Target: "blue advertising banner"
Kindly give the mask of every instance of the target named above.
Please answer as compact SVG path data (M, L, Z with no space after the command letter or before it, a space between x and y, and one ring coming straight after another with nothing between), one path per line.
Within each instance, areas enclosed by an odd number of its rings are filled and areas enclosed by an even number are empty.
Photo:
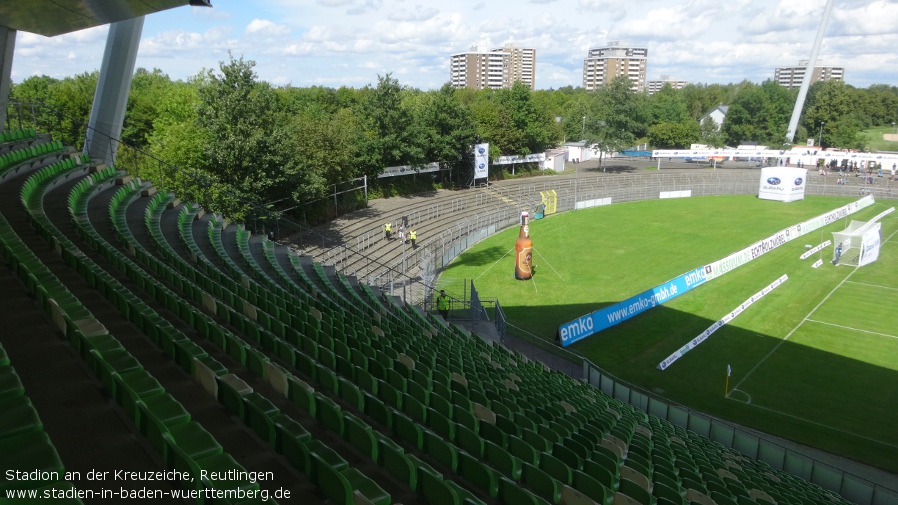
M588 336L629 319L635 316L688 291L707 281L704 267L700 267L667 282L616 304L601 309L565 324L559 328L561 345L565 347Z

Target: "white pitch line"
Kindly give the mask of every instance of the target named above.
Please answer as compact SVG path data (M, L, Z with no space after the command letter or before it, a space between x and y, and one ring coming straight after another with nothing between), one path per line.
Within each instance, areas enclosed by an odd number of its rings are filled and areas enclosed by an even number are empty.
M840 325L812 319L807 319L808 322L812 322L836 327L848 330L862 332L875 335L896 339L898 339L898 336L887 334L866 330L850 327Z
M754 407L772 412L804 422L822 427L826 429L830 430L869 441L885 446L893 448L898 448L898 445L894 445L883 441L857 434L856 432L848 431L837 428L812 420L808 419L767 407L754 403L747 403L730 397L729 399Z
M506 256L513 250L515 249L513 246L512 248L508 250L505 254L497 260L491 265L482 272L475 278L473 280L477 280L484 275L503 259Z
M860 285L877 288L883 289L890 290L898 291L898 288L878 285L866 283L853 281L848 281L848 283Z
M857 271L859 267L855 267L831 292L827 294L825 298L806 315L784 338L769 352L735 385L733 389L739 388L744 381L764 362L786 342L797 329L810 319L811 315L823 305L844 283L848 282L849 278ZM888 242L898 231L897 229L883 242Z

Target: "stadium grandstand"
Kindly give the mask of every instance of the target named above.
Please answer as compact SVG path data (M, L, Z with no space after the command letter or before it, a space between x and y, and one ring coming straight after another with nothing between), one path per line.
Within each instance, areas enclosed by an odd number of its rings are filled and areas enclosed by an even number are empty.
M109 0L105 2L55 0L51 2L0 2L4 46L3 81L8 84L16 30L52 35L101 24L112 24L107 49L119 57L105 58L84 153L31 129L5 127L0 134L0 251L3 259L0 328L0 503L230 503L434 504L642 504L898 504L889 491L819 464L812 473L785 470L809 468L797 454L774 465L766 455L733 449L734 430L696 416L658 415L648 398L625 394L594 373L578 379L461 328L392 293L344 273L355 258L309 247L310 257L164 191L116 166L115 157L133 59L143 15L198 2ZM616 199L641 199L657 188L689 188L699 195L756 191L757 177L734 172L732 176L657 175L634 185L627 179L559 179L551 189L530 184L471 191L462 204L444 203L454 213L466 208L501 229L517 219L517 210L539 204L541 190L556 190L559 211L615 191ZM435 237L416 254L427 255L439 238L461 248L475 237L483 222L462 226L441 238L432 202L403 211ZM845 192L849 188L811 181L808 192ZM396 244L385 253L411 261ZM731 441L725 446L719 434L729 429ZM368 220L360 234L380 226Z

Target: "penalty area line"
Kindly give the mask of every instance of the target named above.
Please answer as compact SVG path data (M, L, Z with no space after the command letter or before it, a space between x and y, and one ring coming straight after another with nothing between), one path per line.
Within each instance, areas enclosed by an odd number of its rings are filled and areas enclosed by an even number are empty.
M791 414L755 403L745 402L740 400L727 397L727 399L748 405L752 407L760 409L794 419L814 425L846 435L859 438L868 441L891 448L898 448L898 445L896 445L862 435L860 435L855 432L845 430L815 421Z
M848 283L853 284L866 286L871 287L888 290L898 291L898 288L878 285L854 281L848 281Z
M898 336L887 334L856 328L826 322L813 319L807 319L808 322L812 322L825 325L836 327L847 330L861 332L894 339L898 339Z

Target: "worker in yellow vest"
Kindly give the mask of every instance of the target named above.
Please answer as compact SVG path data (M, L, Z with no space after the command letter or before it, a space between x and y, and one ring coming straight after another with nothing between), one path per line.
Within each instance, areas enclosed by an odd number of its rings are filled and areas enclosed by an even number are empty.
M411 245L413 249L416 248L416 238L417 238L415 230L410 230L409 233L409 238Z
M388 221L384 226L385 235L385 239L390 240L391 237L392 223Z
M448 320L448 316L450 305L450 300L448 296L444 290L440 290L440 294L437 297L437 308L439 313L443 318L444 320Z

